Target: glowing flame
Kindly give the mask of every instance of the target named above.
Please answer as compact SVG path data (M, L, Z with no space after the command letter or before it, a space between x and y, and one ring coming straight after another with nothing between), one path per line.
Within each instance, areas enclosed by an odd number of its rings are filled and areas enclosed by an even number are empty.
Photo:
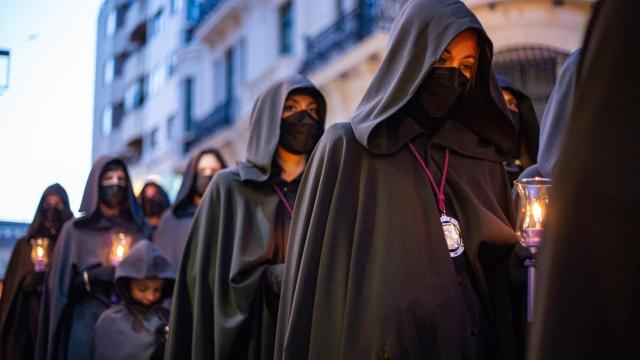
M118 245L116 249L116 253L117 257L122 258L124 255L125 249L123 245Z
M543 212L541 206L536 202L534 202L532 206L533 217L537 227L540 227L541 224L543 219Z
M44 257L44 251L43 247L39 246L37 246L36 249L36 253L37 257L41 259L42 258Z

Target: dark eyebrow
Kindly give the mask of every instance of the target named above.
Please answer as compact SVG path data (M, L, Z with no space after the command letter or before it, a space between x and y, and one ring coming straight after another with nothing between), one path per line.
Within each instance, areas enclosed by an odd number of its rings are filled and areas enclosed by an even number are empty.
M290 98L288 98L285 102L286 105L286 102L292 101L296 103L297 104L299 104L299 101L294 97Z

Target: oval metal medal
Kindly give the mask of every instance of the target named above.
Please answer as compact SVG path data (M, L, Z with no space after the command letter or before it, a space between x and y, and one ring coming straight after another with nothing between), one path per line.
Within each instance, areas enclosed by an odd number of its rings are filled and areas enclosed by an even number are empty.
M457 220L444 214L440 218L449 252L451 257L456 257L460 255L464 250L464 244L461 231L459 224Z

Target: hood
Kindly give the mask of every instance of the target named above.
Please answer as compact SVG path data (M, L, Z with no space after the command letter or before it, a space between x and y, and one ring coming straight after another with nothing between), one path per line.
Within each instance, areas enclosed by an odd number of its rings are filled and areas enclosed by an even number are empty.
M492 145L500 158L509 159L516 147L516 134L501 93L491 69L491 63L493 51L492 44L475 15L461 2L456 0L414 0L406 3L396 18L392 28L386 54L378 71L372 81L351 120L351 125L359 142L373 153L383 154L392 153L406 145L408 141L423 130L414 122L398 116L399 111L414 95L433 65L453 39L464 30L475 29L478 33L480 54L473 87L469 92L473 97L463 105L462 111L457 118L464 127L484 142Z
M88 177L80 207L80 211L84 214L75 224L82 225L95 219L99 214L99 197L100 179L106 165L112 162L119 163L124 169L128 182L128 207L130 215L134 223L141 229L146 229L146 223L141 209L134 194L129 173L126 165L124 161L118 158L109 156L102 156L95 161Z
M180 211L187 207L191 206L193 203L193 189L196 177L197 168L197 164L200 158L204 154L213 154L221 164L223 169L227 167L227 165L223 158L217 149L208 148L199 152L191 158L184 170L182 176L182 182L177 194L172 210L173 214L177 216Z
M68 196L66 191L60 184L56 183L46 188L41 197L32 221L27 231L27 238L33 238L41 230L44 225L44 217L42 213L43 206L46 198L51 195L57 195L63 202L65 208L63 212L63 223L74 217L71 211Z
M519 133L519 139L524 142L524 146L520 147L528 152L529 158L535 161L538 153L540 130L539 123L531 98L527 95L509 79L501 75L497 75L496 78L501 89L506 89L511 92L518 102L520 113L520 124L514 124Z
M128 286L131 279L143 279L152 278L163 279L166 281L163 289L163 295L169 296L173 287L173 283L175 279L176 271L166 257L164 257L158 247L147 240L140 240L133 246L128 253L118 265L115 272L116 284L120 293L125 297L128 297L129 291Z
M238 169L242 181L251 181L262 182L268 179L272 172L273 157L277 148L280 137L280 128L283 108L287 97L290 93L296 90L308 91L315 98L319 108L319 120L324 129L326 113L326 101L320 91L306 78L300 75L291 75L269 86L257 99L252 110L250 124L251 130L247 147L247 157L246 161L238 163Z
M137 200L139 205L143 210L144 214L144 202L148 199L145 195L145 190L149 187L156 187L160 197L162 199L163 211L171 206L170 201L168 195L164 189L160 185L153 181L147 181L139 193Z
M546 178L553 178L554 170L560 150L560 147L571 112L575 91L576 77L578 65L580 57L580 49L578 49L567 59L561 70L544 112L541 123L540 130L540 148L537 158L537 166L541 175Z

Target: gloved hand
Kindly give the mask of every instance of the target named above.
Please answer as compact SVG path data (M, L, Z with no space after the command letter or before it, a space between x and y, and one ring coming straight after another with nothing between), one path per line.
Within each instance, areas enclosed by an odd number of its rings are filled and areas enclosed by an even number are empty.
M32 294L37 293L41 293L44 287L44 283L45 273L43 272L37 272L32 270L25 274L22 283L22 291Z
M115 276L115 268L111 266L96 265L86 270L89 283L89 288L93 287L99 283L113 283ZM78 297L86 295L88 291L84 276L84 271L81 271L74 267L74 275L71 282L70 293L71 297Z
M266 273L267 281L272 292L276 294L280 294L282 286L283 278L284 274L285 264L276 264L267 266Z
M112 283L115 281L115 266L110 266L98 265L100 266L93 267L86 270L88 274L89 279L92 284L99 282L103 282Z

